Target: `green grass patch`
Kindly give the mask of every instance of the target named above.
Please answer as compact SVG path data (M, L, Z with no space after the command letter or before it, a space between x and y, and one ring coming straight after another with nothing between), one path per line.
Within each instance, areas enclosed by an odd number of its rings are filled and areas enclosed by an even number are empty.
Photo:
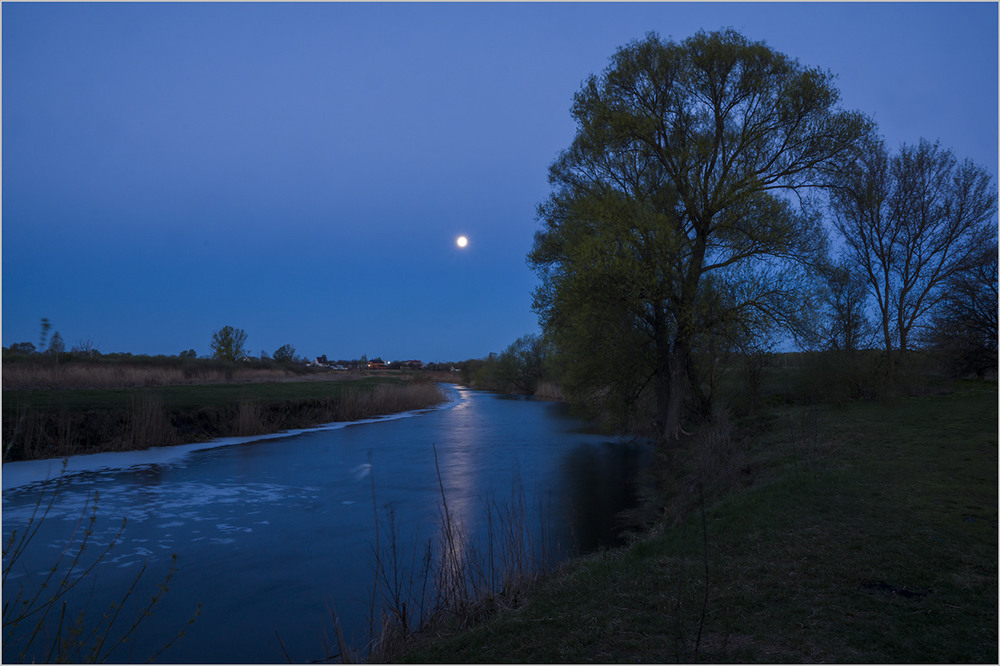
M424 644L406 656L412 662L576 662L902 662L997 663L997 390L969 385L955 394L837 407L785 407L770 412L768 426L747 442L754 475L747 486L707 506L704 519L696 508L683 522L622 550L602 553L567 564L522 606L471 630Z

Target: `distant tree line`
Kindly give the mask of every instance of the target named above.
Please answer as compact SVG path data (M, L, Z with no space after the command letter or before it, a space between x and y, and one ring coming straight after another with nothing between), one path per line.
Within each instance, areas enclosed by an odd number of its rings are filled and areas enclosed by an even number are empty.
M486 359L472 359L454 365L461 373L462 381L479 388L504 392L533 395L543 379L555 379L550 363L550 344L541 336L532 334L520 337L500 353L491 353Z
M15 343L3 350L5 358L36 358L72 360L99 359L112 361L127 360L157 362L172 358L188 361L199 359L196 349L183 350L174 357L161 355L152 356L125 352L113 353L101 353L91 340L82 341L67 352L61 335L57 332L50 334L52 326L46 317L41 322L40 347L30 342ZM287 366L306 366L311 362L297 354L294 345L284 344L270 353L262 349L257 356L251 355L247 343L250 335L243 329L227 325L212 333L210 340L210 353L200 359L230 364L239 363L265 366L272 364ZM387 369L419 369L431 371L449 371L459 365L453 362L435 363L423 363L416 361L401 361L387 362L377 355L370 362ZM368 357L362 354L361 359L329 361L325 354L316 358L321 366L358 370L368 369L370 365ZM39 348L45 349L44 355L38 352Z
M4 348L5 357L28 357L40 354L49 355L55 359L62 357L69 359L103 358L108 359L135 358L157 358L146 355L134 355L127 352L101 353L91 339L82 340L68 351L60 333L56 331L51 334L52 324L48 318L42 318L39 347L30 342L13 343L9 348ZM274 351L273 355L268 355L266 351L261 351L259 359L252 359L247 350L246 343L248 336L245 330L227 325L211 334L209 359L233 363L253 360L270 361L282 364L304 363L304 359L296 356L295 347L289 344L283 345ZM198 359L198 352L193 348L178 352L177 358L184 360Z

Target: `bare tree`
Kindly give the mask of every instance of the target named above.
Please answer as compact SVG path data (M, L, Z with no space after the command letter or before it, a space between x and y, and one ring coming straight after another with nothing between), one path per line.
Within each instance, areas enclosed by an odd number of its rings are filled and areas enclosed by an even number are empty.
M945 295L934 313L932 324L925 333L924 340L931 347L943 352L951 364L954 371L959 374L974 372L982 378L990 367L995 371L997 366L998 330L998 251L996 239L991 243L981 248L973 268L952 277L946 284Z
M822 284L822 309L820 322L817 328L817 341L822 348L850 353L866 347L872 342L874 331L866 312L868 301L867 283L861 274L852 270L852 266L844 259L821 270Z
M98 356L99 352L94 342L90 338L86 339L82 339L70 350L75 354L82 356L91 357Z
M992 236L992 220L997 199L990 175L983 169L969 161L958 162L953 153L923 139L915 146L903 145L898 155L890 157L882 141L874 137L836 177L831 198L835 226L843 237L851 265L867 282L868 289L876 301L890 376L896 361L894 351L901 361L910 347L910 338L946 295L945 283L974 267L976 253Z

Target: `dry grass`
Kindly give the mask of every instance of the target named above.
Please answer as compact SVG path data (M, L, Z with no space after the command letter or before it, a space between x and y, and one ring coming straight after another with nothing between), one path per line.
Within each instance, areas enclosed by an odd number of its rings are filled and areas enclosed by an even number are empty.
M518 478L514 480L508 500L492 499L484 503L485 533L474 539L451 512L438 467L438 482L441 496L438 543L428 542L418 565L416 549L409 565L402 561L394 512L389 507L387 523L375 528L387 538L387 546L374 546L376 578L373 592L372 637L367 650L350 650L340 645L340 656L357 659L363 656L369 664L395 662L412 647L413 641L435 635L450 634L476 625L500 612L518 607L542 579L552 558L546 547L544 519L540 534L533 526L523 487ZM374 612L375 592L381 592L383 607L377 619Z
M131 450L147 448L153 445L165 445L177 443L177 437L168 417L160 398L154 394L144 393L133 396L122 436L115 442L117 450Z
M249 387L255 390L219 396L202 395L213 387L185 389L186 393L197 393L194 400L187 398L181 403L167 401L168 389L129 391L117 397L119 404L110 404L110 395L100 394L97 400L108 401L100 408L94 407L95 398L83 394L84 403L72 409L66 402L55 403L51 408L20 406L13 402L4 413L4 461L59 457L83 453L130 450L204 440L225 436L250 436L337 421L349 421L430 407L446 400L437 384L372 382L354 384L338 384L334 392L329 385L281 383L279 393L263 382ZM86 392L54 392L69 397ZM220 384L220 389L233 387Z
M380 415L407 411L423 408L442 402L445 398L436 384L422 383L412 383L404 385L388 384L378 384L373 390L357 389L346 389L337 403L335 417L331 420L348 421Z
M8 363L3 366L2 381L3 389L18 390L63 389L105 389L235 382L257 382L280 381L299 377L294 373L284 368L235 368L229 369L211 366L169 367L140 364L107 364L74 362L59 365L14 363Z
M239 405L233 434L237 436L248 436L260 434L266 432L267 428L264 416L264 412L260 405L257 401L249 400L241 400Z

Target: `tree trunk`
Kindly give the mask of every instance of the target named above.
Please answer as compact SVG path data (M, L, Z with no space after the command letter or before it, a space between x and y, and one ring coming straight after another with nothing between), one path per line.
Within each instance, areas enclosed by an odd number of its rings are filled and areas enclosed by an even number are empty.
M660 438L664 441L679 439L681 434L686 434L682 427L683 408L687 376L686 371L687 360L690 353L690 349L686 342L678 340L675 344L670 359L670 370L668 378L669 392L669 399L661 415L662 430Z
M908 349L908 329L904 324L904 318L901 312L899 313L897 326L899 334L899 338L897 348L897 365L900 367L904 367Z
M682 427L683 408L686 395L691 358L691 342L693 338L692 321L692 313L696 299L698 283L700 279L707 245L705 235L701 234L695 241L676 312L676 330L672 348L668 355L666 384L668 388L666 401L662 404L658 402L662 441L675 440L682 434L687 434ZM658 355L661 344L658 340ZM663 382L659 376L658 385ZM666 347L669 348L669 343L665 342Z
M887 392L891 393L893 387L894 365L895 360L893 354L890 325L889 302L889 289L888 276L886 276L885 291L885 300L882 309L882 326L884 339L886 362L886 388Z
M657 429L661 434L661 438L666 439L663 429L671 409L671 400L673 396L673 389L671 379L672 362L669 332L666 321L666 314L662 305L657 305L654 315L654 327L656 359L654 386L655 388Z

